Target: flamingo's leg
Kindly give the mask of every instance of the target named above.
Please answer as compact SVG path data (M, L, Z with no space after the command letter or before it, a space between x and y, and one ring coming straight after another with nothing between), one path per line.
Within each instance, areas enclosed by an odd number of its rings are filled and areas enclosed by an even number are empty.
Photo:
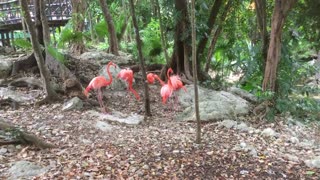
M105 113L106 113L105 107L102 98L103 100L103 97L101 89L102 88L98 89L98 99L101 109L102 112Z

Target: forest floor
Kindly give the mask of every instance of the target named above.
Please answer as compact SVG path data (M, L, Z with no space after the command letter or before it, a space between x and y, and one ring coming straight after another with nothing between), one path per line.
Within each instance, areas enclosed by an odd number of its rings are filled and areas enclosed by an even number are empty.
M36 108L32 106L22 106L14 111L10 107L0 108L0 118L20 126L44 139L48 142L55 144L58 148L39 150L32 146L9 145L0 147L8 149L8 153L0 156L0 179L5 179L9 177L8 170L12 163L21 160L31 161L49 168L47 172L33 179L320 179L320 170L309 168L302 161L294 162L276 155L278 146L270 146L274 140L248 133L244 133L237 130L220 127L217 122L208 123L202 123L202 144L195 144L196 130L196 122L177 122L172 117L179 112L172 111L166 106L161 103L160 86L152 86L150 93L152 116L145 118L144 122L138 125L127 125L119 123L111 123L112 127L109 131L102 131L94 127L96 119L88 115L88 111L93 109L99 111L98 107L85 106L83 110L62 111L63 102L45 105ZM131 98L116 95L109 89L105 101L107 108L129 114L134 113L143 115L143 99L137 102L132 95ZM233 149L242 141L257 146L258 156L254 157L248 152ZM139 82L134 87L142 96L144 87ZM263 154L265 149L276 153ZM18 88L22 91L29 91L29 88ZM272 124L265 124L261 128L272 126ZM308 150L295 148L303 153Z
M59 147L48 150L38 150L33 147L22 147L8 146L10 153L2 157L0 168L0 177L5 178L9 175L5 173L10 166L10 163L20 160L26 160L36 162L44 166L50 166L50 170L38 178L43 179L86 179L90 178L97 179L119 179L123 178L146 179L277 179L300 179L304 178L317 179L320 174L319 170L307 168L303 162L290 162L281 158L261 154L257 157L253 157L247 152L233 150L233 147L243 141L247 142L252 140L251 135L236 130L219 127L217 123L202 123L202 141L200 145L194 143L196 124L191 122L177 122L172 118L176 112L170 111L160 103L160 99L157 93L151 93L151 105L153 117L149 117L140 125L132 126L114 123L110 132L104 132L92 126L96 120L87 114L87 110L65 112L61 111L62 104L52 104L34 108L30 106L22 107L17 110L0 110L1 117L30 131ZM126 113L133 112L142 113L143 101L136 102L134 98L119 98L111 95L107 99L107 107ZM262 137L250 142L263 149L267 147ZM142 94L142 87L137 90Z

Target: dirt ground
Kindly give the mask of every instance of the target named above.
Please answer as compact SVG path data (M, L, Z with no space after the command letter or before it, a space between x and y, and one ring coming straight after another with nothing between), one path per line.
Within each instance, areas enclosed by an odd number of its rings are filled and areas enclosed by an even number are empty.
M45 105L35 109L32 105L22 106L16 110L6 107L0 108L0 118L20 126L25 129L34 133L48 142L55 144L58 148L40 150L32 146L8 145L1 147L8 149L8 153L0 156L0 179L5 179L9 177L8 170L12 162L23 160L31 161L43 166L49 167L49 171L44 174L32 179L319 179L319 170L308 168L302 161L293 162L273 154L263 154L264 150L268 148L272 153L272 148L280 147L270 147L274 140L261 137L231 129L220 127L216 122L208 123L202 123L202 144L195 144L196 126L195 122L176 122L173 117L177 113L161 103L160 88L157 84L150 87L151 110L152 116L146 117L144 122L138 125L128 125L117 123L111 123L112 127L110 131L105 132L93 127L97 119L88 115L87 110L99 110L98 106L84 106L84 110L62 111L63 102ZM133 94L130 99L125 89L122 93L107 90L104 101L107 108L129 114L131 113L144 114L143 95L143 87L140 81L133 87L140 93L141 101L135 101ZM234 146L243 141L253 144L257 147L258 157L251 156L249 152L234 150ZM29 91L29 88L20 88L21 91ZM96 99L95 95L89 98Z
M92 126L96 121L85 112L91 108L80 111L61 112L62 104L57 103L43 106L37 109L31 106L22 107L17 110L1 110L1 117L26 129L38 135L48 141L58 146L58 148L47 150L39 150L32 147L23 147L8 146L10 153L2 157L0 169L0 177L5 179L7 176L6 171L14 161L23 160L33 161L44 166L50 166L50 170L36 179L86 179L90 178L97 179L119 179L123 178L144 179L299 179L306 178L317 179L318 173L308 176L307 171L319 172L317 170L308 168L302 163L294 163L271 156L251 157L247 152L235 151L231 149L247 136L233 130L220 128L214 123L208 123L202 124L203 138L200 145L194 143L196 123L176 122L172 118L176 112L169 110L160 103L160 97L155 93L151 93L152 111L153 116L146 118L144 123L134 126L114 123L110 132L103 132ZM110 94L106 101L108 108L127 113L131 112L143 113L143 101L138 102L133 98L117 97ZM137 89L142 95L142 88ZM255 143L260 143L259 139ZM157 91L160 89L152 89ZM262 147L266 145L262 143Z

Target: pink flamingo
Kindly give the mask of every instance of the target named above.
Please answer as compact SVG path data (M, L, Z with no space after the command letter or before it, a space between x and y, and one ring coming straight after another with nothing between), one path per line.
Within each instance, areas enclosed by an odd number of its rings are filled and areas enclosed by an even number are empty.
M182 90L183 88L185 92L187 91L181 80L180 76L176 75L171 75L173 76L168 77L168 80L169 78L172 84L172 88L173 86L174 91L176 91L182 88ZM173 73L173 72L172 68L169 68L167 72L167 74Z
M96 91L97 91L97 96L102 112L105 113L105 107L102 100L103 97L101 89L103 87L105 87L111 84L112 82L112 76L110 72L110 66L112 66L116 67L116 66L111 60L107 65L107 67L106 67L109 78L109 80L108 80L103 76L98 76L92 79L89 84L84 91L84 95L87 97L90 90L93 89Z
M166 104L167 100L168 99L170 98L173 92L173 87L171 81L169 77L169 71L167 71L168 82L169 83L165 84L160 80L159 80L162 86L160 93L162 98L162 103L165 104Z
M170 81L171 85L172 85L174 97L175 97L175 106L174 104L175 108L177 103L178 105L178 97L176 93L174 93L175 92L181 89L184 89L185 93L187 90L183 84L180 77L181 76L175 75L170 76L171 72L172 74L173 72L172 68L170 68L167 70L167 74L168 82Z
M119 78L127 82L128 84L128 91L131 91L135 96L137 100L140 100L140 97L138 93L134 90L132 86L133 84L133 80L134 76L133 75L133 71L131 69L127 68L126 69L122 69L117 76L117 78Z
M148 73L147 76L147 82L150 84L154 84L156 78L158 80L161 85L162 86L166 84L160 79L158 75L152 73Z

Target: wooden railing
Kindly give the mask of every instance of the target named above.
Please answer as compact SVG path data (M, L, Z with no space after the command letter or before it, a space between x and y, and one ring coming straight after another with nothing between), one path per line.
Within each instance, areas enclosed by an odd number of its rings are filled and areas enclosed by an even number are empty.
M70 0L46 0L46 7L45 9L47 17L49 21L60 20L66 20L70 18L71 16L71 11L72 9ZM0 1L0 26L3 25L21 23L21 9L19 5L19 0L9 0L3 1L5 0ZM35 11L33 3L33 0L29 0L29 8L32 19L33 17L34 19Z

